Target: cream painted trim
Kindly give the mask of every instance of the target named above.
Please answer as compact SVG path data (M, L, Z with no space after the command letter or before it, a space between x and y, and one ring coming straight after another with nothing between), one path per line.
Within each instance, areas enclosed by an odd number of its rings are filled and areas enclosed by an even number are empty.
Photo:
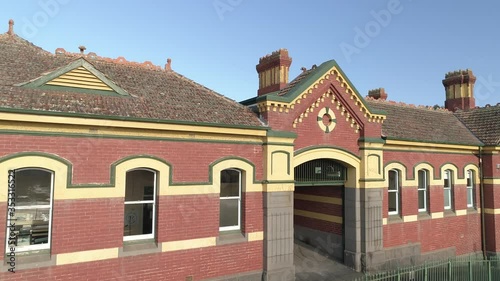
M259 231L257 232L253 232L247 233L247 238L248 242L257 241L262 241L264 238L264 233L263 231Z
M388 218L383 218L382 223L383 221L383 225L387 225L388 223Z
M67 181L68 167L65 163L56 160L52 158L36 155L38 156L21 156L14 158L12 158L0 163L0 174L5 176L0 177L0 186L4 187L6 188L0 188L0 202L7 202L7 195L8 177L7 178L8 170L32 167L35 168L41 168L53 171L54 177L53 200L63 199L68 185ZM95 193L86 191L84 194L83 198L99 198L101 194L97 189Z
M403 222L414 222L418 220L418 215L407 215L409 216L404 216L403 218Z
M484 179L484 184L500 185L500 178L491 178L489 179Z
M293 159L293 167L297 167L301 164L312 160L324 158L334 159L348 164L347 171L348 175L348 179L345 185L347 187L359 187L359 183L361 166L361 160L350 154L344 151L338 149L332 148L319 148L315 149L308 150L297 155Z
M436 213L431 213L431 218L433 219L437 219L444 218L444 212L434 212Z
M400 163L394 163L396 162L388 164L384 168L384 179L385 177L384 183L384 187L388 187L389 185L389 177L388 175L389 171L395 169L399 171L400 183L401 188L408 187L409 185L407 179L406 181L407 175L407 167L406 167Z
M206 247L216 246L216 237L205 237L207 238L202 238L185 240L175 241L163 242L162 245L162 252L167 252L183 250L203 248Z
M263 184L263 192L293 192L295 188L295 187L294 183L269 183L267 184Z
M456 210L455 212L457 217L458 216L462 216L467 215L467 210L465 209L463 210Z
M301 210L294 209L294 215L310 218L326 221L342 224L343 222L341 217L313 212Z
M253 180L254 172L254 167L248 163L244 161L237 159L228 159L220 162L212 166L213 187L212 188L213 193L220 194L220 174L222 170L228 169L232 168L241 170L243 173L244 180L242 188L242 192L262 192L263 190L262 184L254 184Z
M425 152L425 151L430 152L451 152L464 153L464 151L469 151L471 152L478 151L478 147L476 146L458 145L450 144L428 143L407 141L393 140L386 140L384 147L384 149L407 150L413 150Z
M485 208L484 210L485 214L500 215L500 209L495 209Z
M474 171L474 184L477 186L480 182L479 174L479 169L476 165L472 164L469 164L465 166L463 170L464 180L463 184L467 185L467 171L470 170Z
M449 163L443 165L440 169L441 185L444 185L444 174L446 170L451 170L453 178L452 179L452 185L461 184L466 184L466 179L458 179L458 171L457 167Z
M294 195L294 199L303 200L307 201L324 203L333 204L342 206L342 199L338 198L327 197L323 196L317 196L313 195L301 194L295 193Z
M413 167L414 175L414 179L412 180L408 180L407 183L409 183L409 186L418 186L418 171L422 169L424 169L428 170L429 185L443 185L443 183L442 179L437 179L435 178L434 167L427 163L419 163L418 165Z
M119 248L109 248L105 249L91 250L86 251L66 253L56 255L56 265L63 265L79 263L85 262L98 261L107 259L118 258L119 252Z
M247 136L265 137L267 133L265 130L261 130L248 128L225 128L206 126L199 126L183 124L171 124L147 122L114 120L104 119L95 119L78 117L56 116L49 116L29 114L0 112L0 120L14 122L28 122L41 125L40 127L47 127L47 124L56 124L76 126L88 126L102 128L107 128L111 127L118 128L141 129L147 130L174 131L185 132L191 134L195 133L210 134L221 134Z

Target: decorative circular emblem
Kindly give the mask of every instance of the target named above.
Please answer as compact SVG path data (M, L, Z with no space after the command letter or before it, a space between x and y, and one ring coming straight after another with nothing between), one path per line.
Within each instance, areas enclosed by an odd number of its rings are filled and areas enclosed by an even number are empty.
M319 127L326 133L330 133L335 127L336 125L336 121L334 112L332 111L327 107L325 107L319 111L317 119Z

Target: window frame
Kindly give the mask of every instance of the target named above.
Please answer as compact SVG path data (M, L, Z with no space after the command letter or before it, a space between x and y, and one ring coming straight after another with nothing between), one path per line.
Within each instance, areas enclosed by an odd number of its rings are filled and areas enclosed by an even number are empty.
M429 177L429 171L425 169L421 169L417 171L418 185L417 192L418 192L417 196L418 204L417 204L419 213L420 212L427 212L429 206L428 201L428 197ZM423 196L424 208L420 208L419 204L420 202L420 192L422 192L423 190ZM421 179L420 174L422 171L424 178L423 182L424 186L422 187Z
M449 169L448 169L444 171L443 178L443 202L444 210L452 210L454 205L453 190L454 181L453 180L453 171ZM448 193L449 203L447 206L446 202L446 193Z
M238 196L229 196L223 197L219 194L219 231L221 232L226 231L230 231L241 230L242 212L241 208L242 194L242 189L243 171L240 170L235 168L228 168L220 171L221 177L221 189L220 194L222 194L222 173L225 171L234 171L238 172L238 181L239 185L238 192ZM237 215L238 221L237 225L229 226L221 226L220 219L222 211L220 207L221 200L236 200L234 199L238 199L237 210L238 214Z
M157 173L159 173L155 170L147 168L135 168L125 172L125 194L126 194L127 184L126 177L129 172L138 171L147 171L153 173L153 200L144 200L126 201L126 196L124 198L124 213L125 211L125 205L130 205L153 204L152 208L153 212L152 219L152 230L150 234L128 235L123 234L123 242L129 241L133 241L149 239L154 239L156 236L156 231L157 231L156 227L157 219L156 221L157 213L157 184L158 186L157 178L158 180ZM123 222L125 224L125 216Z
M470 208L475 208L475 177L474 170L470 169L466 171L466 193L467 207ZM470 194L471 203L469 205L469 192Z
M388 173L388 215L399 215L400 213L400 202L401 191L400 178L400 171L397 169L390 169ZM396 210L394 211L390 211L390 197L391 193L395 193L396 199ZM391 189L391 181L390 176L391 178L391 172L396 174L395 175L395 185L396 189Z
M44 205L19 206L16 201L15 210L16 213L21 210L39 209L41 208L49 210L48 229L48 236L47 243L34 245L21 246L15 245L16 252L25 252L51 249L52 239L52 231L53 209L54 193L55 175L54 171L47 169L39 167L22 167L24 168L14 169L14 173L20 172L28 170L39 170L50 174L50 198L48 206ZM6 222L6 237L5 239L6 243L5 247L6 253L10 252L9 238L10 230L7 226L9 226L10 219L7 217ZM8 209L10 205L6 204L7 212L7 216L9 212ZM17 193L17 180L16 178L16 195Z

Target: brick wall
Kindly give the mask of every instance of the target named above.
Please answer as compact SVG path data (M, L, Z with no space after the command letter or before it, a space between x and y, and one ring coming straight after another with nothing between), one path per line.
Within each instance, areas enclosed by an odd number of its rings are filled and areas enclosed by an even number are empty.
M466 184L454 184L452 191L453 195L453 210L444 210L444 202L443 185L430 185L428 199L428 213L418 213L418 191L416 186L405 186L403 178L400 206L400 215L388 215L388 195L385 191L383 204L384 212L384 218L388 218L388 224L384 226L384 247L402 246L411 243L420 243L422 253L451 247L455 247L458 255L481 251L481 233L480 214L472 208L467 209ZM384 151L384 162L397 161L405 165L408 179L415 179L414 166L421 162L426 162L433 166L435 172L428 177L444 179L440 172L441 166L447 163L452 163L458 167L458 175L454 175L455 178L464 178L464 167L469 164L479 162L475 155L463 155L408 152L392 152ZM475 206L479 206L479 186L476 182ZM416 216L418 221L403 222L403 216ZM431 214L443 212L444 218L431 218ZM456 210L467 210L465 215L457 215Z
M0 150L0 156L21 152L44 152L54 154L66 159L73 164L73 184L96 183L109 183L110 165L116 161L132 155L151 155L163 159L173 166L173 182L208 182L209 166L212 162L227 156L236 156L247 159L255 164L256 174L257 179L262 179L262 145L209 143L199 142L182 142L141 140L90 138L52 137L9 135L0 135L0 142L2 146ZM31 166L34 163L26 163Z
M261 240L256 242L232 244L224 246L210 247L198 249L145 255L115 259L45 268L40 268L17 271L16 273L0 272L0 280L25 280L36 281L59 280L148 280L155 281L159 280L172 281L186 280L187 276L192 276L194 280L200 280L242 272L261 271L263 264L263 244Z
M235 156L246 159L255 164L255 173L257 180L262 180L262 145L209 143L198 142L194 143L165 141L58 137L0 135L0 156L21 152L43 152L53 154L63 158L73 164L73 184L106 184L110 182L110 164L131 155L150 155L163 159L171 164L172 179L174 183L191 182L209 182L209 164L224 157ZM15 273L0 273L0 280L87 280L99 276L100 280L182 280L191 275L197 280L248 271L263 270L263 241L255 241L198 249L137 256L71 265L22 270ZM81 199L76 200L55 200L53 204L53 220L51 254L57 254L98 249L123 247L123 224L124 198L104 199ZM157 241L162 242L219 236L219 197L215 195L180 195L158 197L157 227ZM244 193L243 198L242 231L246 233L263 231L262 193ZM0 223L5 226L6 204L0 203ZM0 231L0 247L5 247L5 231ZM36 167L36 163L26 163L26 166Z

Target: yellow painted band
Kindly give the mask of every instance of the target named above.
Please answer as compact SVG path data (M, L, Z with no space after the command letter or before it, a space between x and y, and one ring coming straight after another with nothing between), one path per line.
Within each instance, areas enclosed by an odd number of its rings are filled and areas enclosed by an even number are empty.
M342 224L343 222L342 217L341 217L313 212L295 209L294 211L294 215L310 218L326 221L331 222Z
M434 212L436 213L432 213L431 216L432 219L436 219L443 218L444 216L444 212Z
M396 149L400 149L405 150L410 148L415 149L416 147L420 147L427 151L441 150L444 149L460 151L466 150L477 151L477 146L458 145L448 144L431 143L415 142L408 141L390 140L386 140L386 144L384 148Z
M500 178L490 178L488 179L484 179L484 183L487 184L496 185L500 185Z
M293 192L295 188L295 187L294 183L269 183L267 184L263 184L263 191L266 192Z
M106 128L112 132L109 127L117 128L140 129L146 130L169 131L175 131L188 133L191 136L196 133L201 134L219 134L261 137L265 137L267 133L265 130L261 130L248 128L225 128L206 126L199 126L183 124L172 124L148 122L101 119L96 119L77 117L68 117L35 115L19 113L0 113L0 120L14 122L29 122L38 127L48 128L47 124L51 124L50 127L58 127L54 124L77 126L90 126L94 128L99 128L99 132L107 132ZM248 137L244 139L248 141Z
M342 205L342 199L323 196L317 196L313 195L301 194L295 193L294 196L295 199L308 201L315 202L325 203L338 205Z
M467 215L467 210L456 210L455 212L457 216L460 216Z
M484 210L485 214L500 215L500 209L495 209L485 208Z
M257 232L253 232L247 233L247 238L249 242L256 241L262 241L264 238L264 233L263 231L259 231Z
M162 245L162 252L168 252L182 250L194 249L207 247L216 246L216 237L208 237L206 238L191 239L187 240L175 241L163 242Z
M86 251L66 253L56 255L56 265L62 265L79 263L103 260L115 258L118 258L119 248L109 248L105 249L91 250Z
M416 215L407 215L409 216L404 216L403 219L404 222L414 222L418 220L418 216Z

